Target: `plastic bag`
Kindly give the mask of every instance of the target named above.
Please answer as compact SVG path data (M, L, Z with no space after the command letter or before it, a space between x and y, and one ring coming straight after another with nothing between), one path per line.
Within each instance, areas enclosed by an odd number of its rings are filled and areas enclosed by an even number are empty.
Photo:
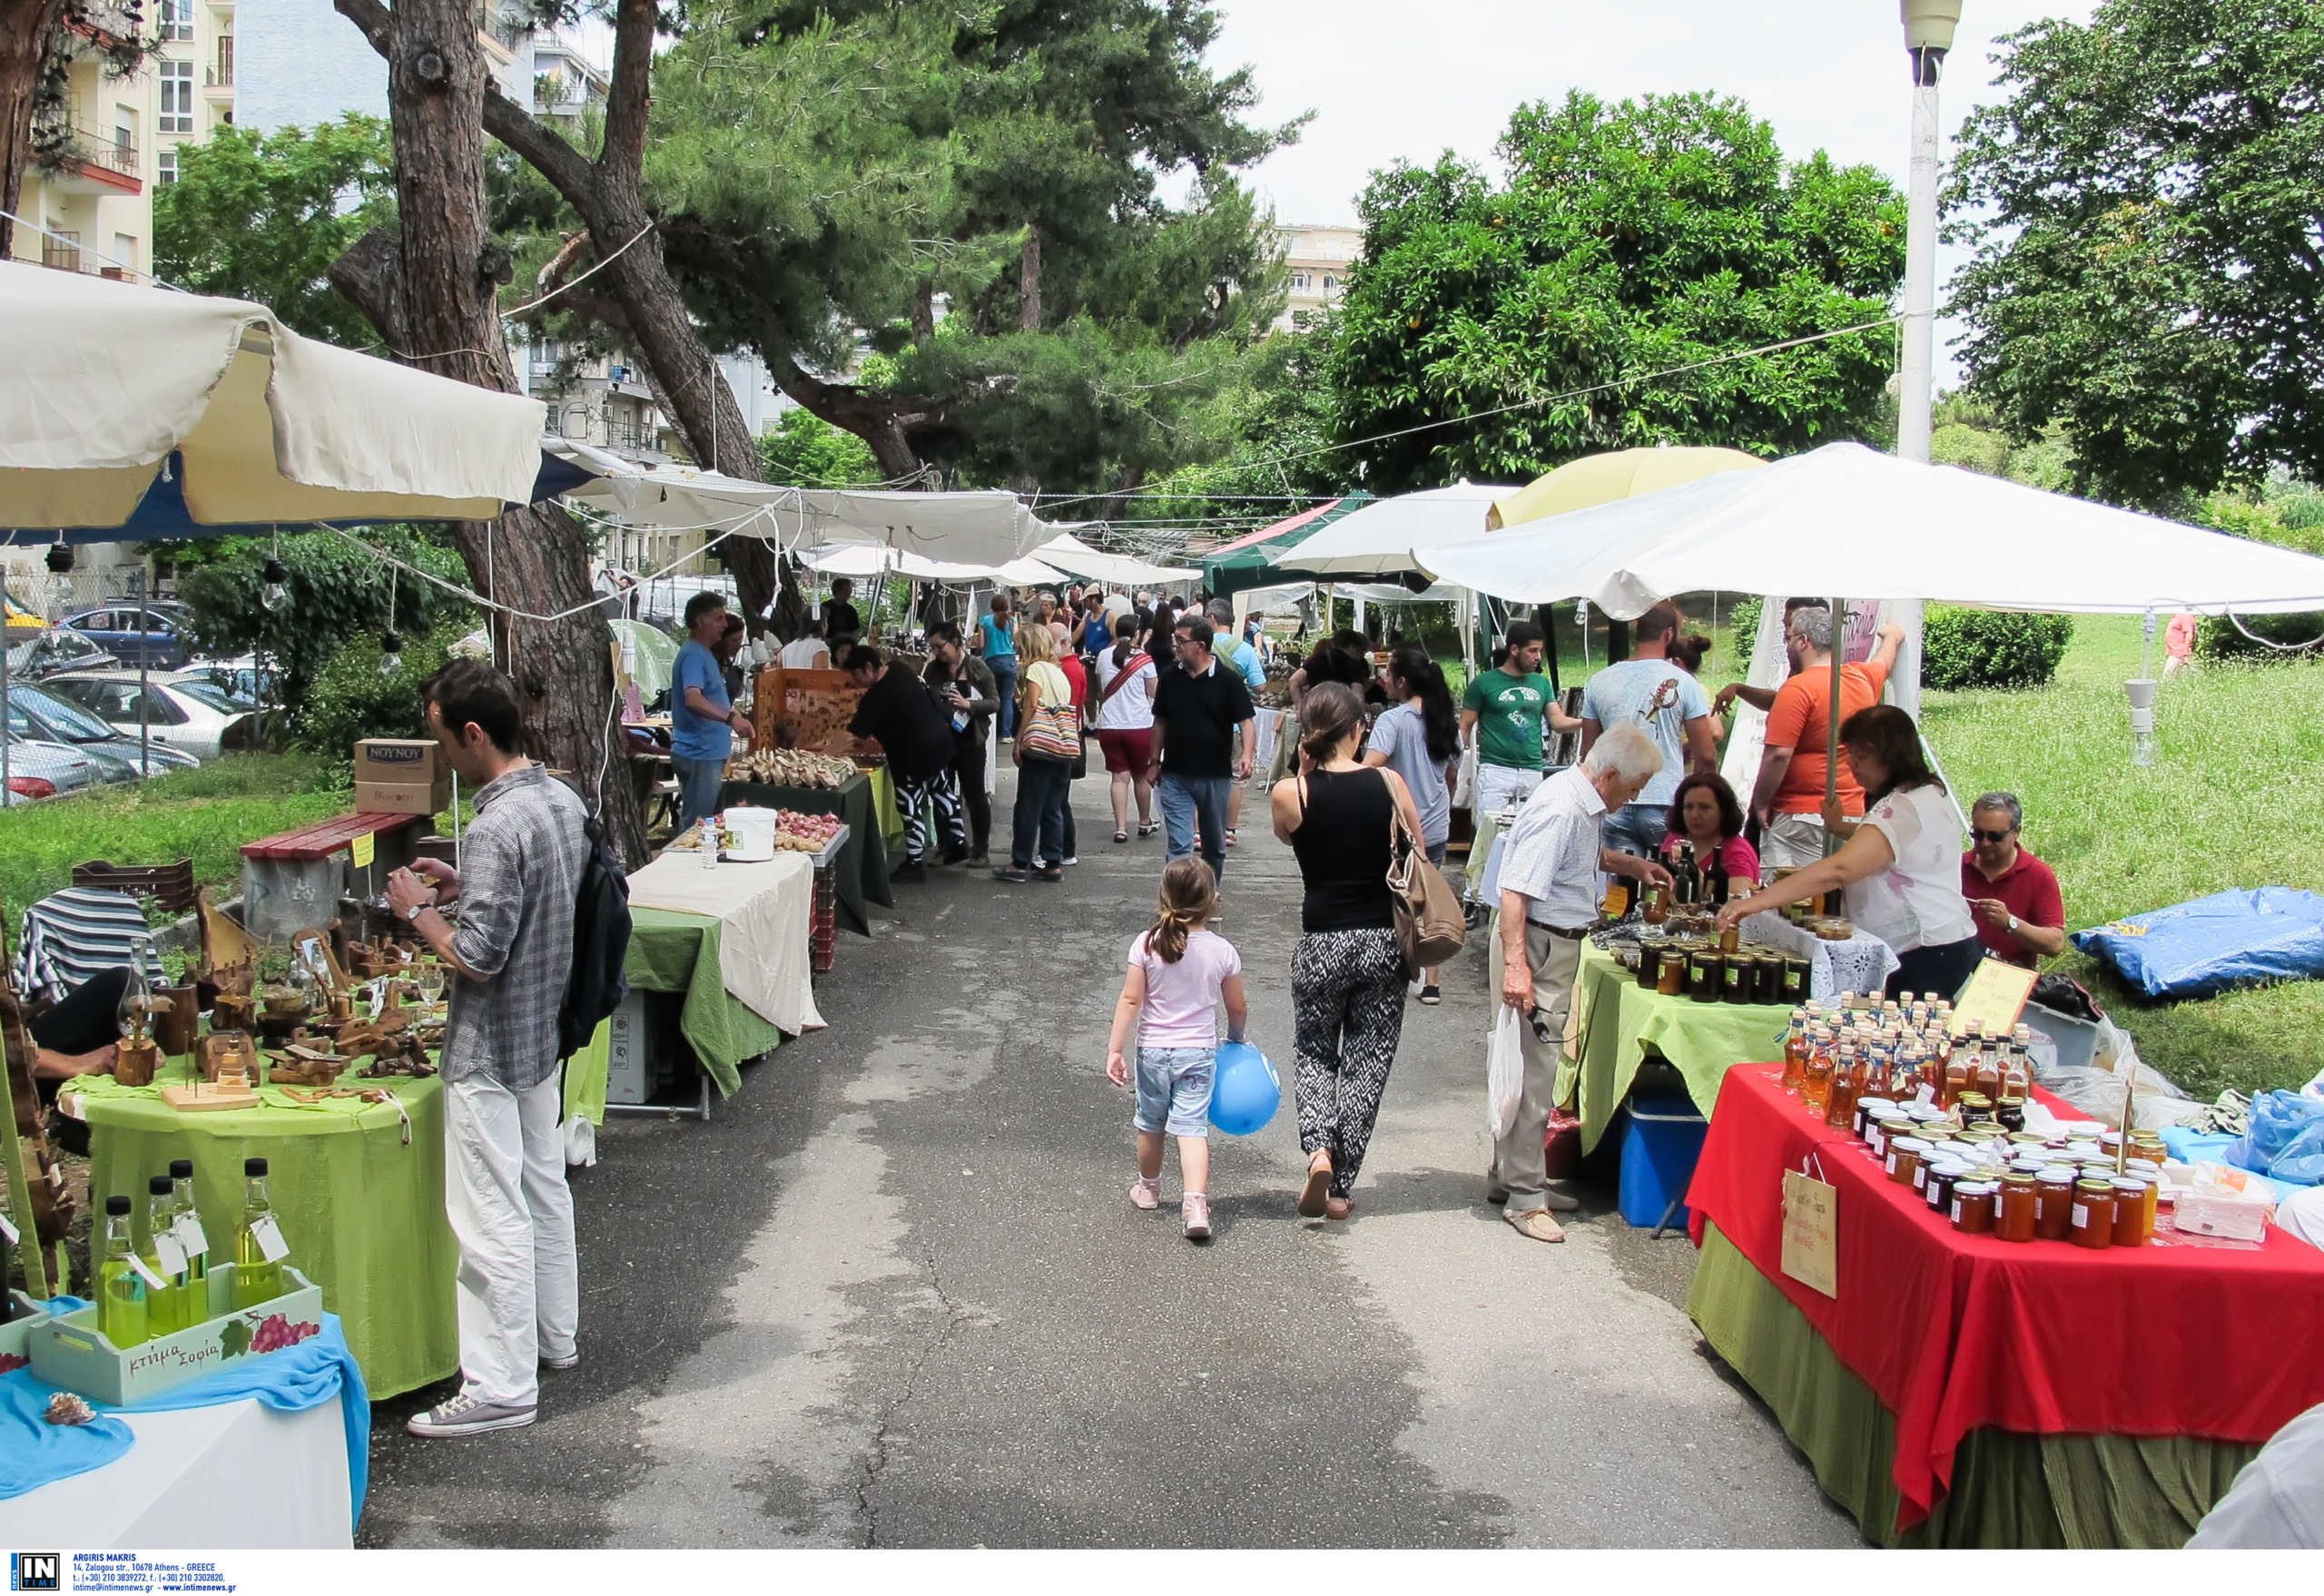
M2324 1101L2280 1089L2261 1095L2252 1101L2249 1129L2230 1149L2229 1160L2242 1167L2296 1184L2314 1184L2324 1177Z
M1480 757L1478 746L1472 744L1462 750L1457 767L1450 802L1452 808L1462 809L1472 807Z
M1524 1020L1516 1009L1502 1002L1490 1049L1488 1078L1488 1129L1497 1143L1516 1118L1523 1087L1522 1027Z

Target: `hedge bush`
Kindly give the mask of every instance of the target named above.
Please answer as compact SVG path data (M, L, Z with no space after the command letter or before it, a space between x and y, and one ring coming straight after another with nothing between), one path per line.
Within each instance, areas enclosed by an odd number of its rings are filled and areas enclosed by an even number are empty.
M2018 688L2043 685L2052 681L2073 635L2073 620L2068 616L1985 611L1933 605L1926 608L1923 639L1922 681L1928 689Z
M450 645L469 629L464 621L448 621L426 635L406 634L400 669L383 675L379 635L360 633L341 645L319 672L305 699L296 706L292 740L300 747L343 761L350 759L354 743L367 737L422 737L429 735L419 695L419 685L446 663Z

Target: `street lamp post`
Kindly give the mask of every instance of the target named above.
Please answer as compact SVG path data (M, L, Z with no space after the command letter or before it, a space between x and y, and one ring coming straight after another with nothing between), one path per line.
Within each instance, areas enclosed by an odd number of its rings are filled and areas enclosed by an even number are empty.
M1933 395L1933 337L1938 162L1938 83L1942 62L1952 45L1961 12L1961 0L1900 0L1900 13L1912 74L1913 92L1907 200L1906 262L1904 293L1897 455L1925 464L1930 459ZM1899 706L1917 718L1920 707L1922 606L1917 601L1898 605L1896 619L1905 631L1905 645L1897 668L1895 696Z

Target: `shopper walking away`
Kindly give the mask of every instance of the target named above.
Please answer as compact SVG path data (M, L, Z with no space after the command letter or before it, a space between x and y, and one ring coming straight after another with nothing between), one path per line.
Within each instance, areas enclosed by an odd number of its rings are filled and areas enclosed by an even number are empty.
M1345 1218L1399 1040L1407 980L1387 881L1394 813L1418 836L1422 821L1400 775L1357 762L1365 729L1362 699L1345 685L1326 682L1307 690L1302 721L1299 773L1273 787L1271 804L1274 833L1294 848L1305 886L1300 934L1292 963L1296 1095L1302 1148L1310 1160L1298 1207L1305 1217Z
M1681 624L1677 607L1667 601L1651 606L1634 623L1634 657L1609 665L1592 676L1583 690L1581 753L1585 755L1609 725L1635 723L1647 732L1662 755L1662 767L1636 800L1608 818L1602 832L1608 847L1651 857L1660 852L1670 806L1682 776L1712 773L1717 765L1709 695L1693 675L1669 656Z
M1556 1070L1583 940L1599 914L1597 885L1601 872L1650 882L1669 882L1669 872L1659 863L1604 846L1600 831L1606 815L1633 800L1663 764L1661 754L1641 726L1626 721L1605 731L1581 763L1545 782L1529 799L1507 838L1502 872L1499 929L1491 962L1501 1000L1521 1014L1522 1087L1518 1108L1496 1145L1487 1180L1487 1201L1502 1205L1504 1218L1523 1236L1541 1242L1561 1242L1564 1235L1548 1210L1578 1207L1571 1194L1551 1187L1546 1177L1545 1138Z
M1078 865L1078 832L1071 803L1071 783L1087 773L1086 734L1088 719L1088 673L1081 658L1060 639L1056 665L1068 680L1076 717L1076 753L1069 761L1067 783L1059 801L1063 859L1050 862L1068 865Z
M905 862L892 873L895 880L925 881L931 815L942 837L942 865L958 864L969 856L969 840L958 783L953 772L958 746L945 711L921 680L886 662L875 645L857 642L847 648L841 665L862 694L846 731L832 737L827 751L839 754L851 751L851 739L875 741L886 756L905 831Z
M1414 833L1421 838L1431 863L1441 868L1445 861L1451 823L1450 769L1459 752L1455 709L1442 668L1420 647L1406 645L1393 651L1387 670L1387 685L1397 704L1377 718L1367 744L1364 764L1394 770L1412 796L1420 819ZM1420 970L1420 1002L1433 1007L1442 1001L1437 969Z
M1545 719L1562 731L1580 725L1556 709L1554 689L1541 670L1545 644L1541 627L1529 621L1512 622L1505 634L1506 651L1495 666L1478 674L1464 689L1461 730L1464 743L1473 734L1480 754L1473 811L1482 815L1515 805L1541 785L1545 744ZM1310 682L1315 679L1314 660L1310 658Z
M724 597L714 592L702 592L688 599L683 614L689 638L677 654L672 675L672 759L674 774L679 784L681 828L719 810L719 795L734 734L749 735L752 723L732 705L717 649L725 629L727 615Z
M1139 839L1150 836L1156 828L1152 812L1151 749L1157 675L1153 660L1137 644L1137 621L1128 612L1116 617L1114 646L1097 656L1099 697L1096 721L1098 741L1109 775L1117 845L1129 842L1129 804L1134 793Z
M1212 627L1197 614L1177 619L1171 633L1179 668L1160 675L1155 701L1153 762L1167 832L1167 857L1175 860L1196 852L1197 823L1203 858L1211 864L1214 876L1223 878L1227 793L1234 782L1249 778L1256 747L1256 709L1241 675L1219 665L1211 655Z
M967 816L970 841L970 866L980 869L988 864L991 814L986 775L987 741L990 725L1001 704L997 684L988 665L968 652L959 624L940 619L930 626L931 657L924 679L938 689L947 709L955 741L953 770Z
M1246 637L1237 640L1232 600L1216 597L1205 606L1205 616L1213 627L1214 640L1228 639L1232 645L1223 658L1241 675L1247 688L1255 694L1266 684L1265 669L1256 648ZM1246 782L1237 778L1230 790L1224 845L1236 847Z
M1135 1031L1136 1138L1138 1177L1129 1189L1130 1202L1139 1209L1157 1209L1166 1134L1178 1140L1184 1232L1191 1241L1209 1239L1207 1114L1214 1082L1217 1039L1215 1012L1223 1001L1227 1016L1229 1042L1241 1042L1247 1019L1239 954L1223 937L1205 928L1216 903L1216 884L1206 865L1188 858L1165 866L1154 925L1132 941L1108 1043L1108 1075L1117 1087L1132 1080L1129 1048Z
M1886 942L1901 961L1886 984L1886 993L1935 990L1952 995L1967 980L1984 954L1976 924L1962 890L1962 838L1945 784L1927 764L1915 724L1906 712L1890 705L1875 705L1854 714L1840 728L1843 750L1869 795L1864 819L1851 828L1836 814L1826 818L1847 837L1835 855L1815 861L1755 894L1731 901L1717 917L1721 929L1738 924L1747 916L1845 887L1847 916L1858 928Z
M571 1195L566 1185L557 1051L559 1017L572 970L576 900L589 847L580 798L520 754L525 734L515 685L501 673L477 660L454 660L421 686L424 712L448 766L478 798L457 869L428 859L389 876L389 905L454 972L440 1058L446 1118L446 1212L461 1256L454 1285L463 1384L458 1394L406 1423L413 1435L445 1438L532 1424L537 1413L539 1368L567 1369L577 1362L578 1281ZM442 911L458 903L457 926Z
M991 596L989 615L979 622L981 655L993 677L997 693L1002 705L999 714L999 734L1005 742L1015 734L1015 704L1018 668L1010 601L1007 593L996 591Z
M1018 630L1017 645L1022 677L1019 705L1019 734L1010 749L1019 776L1012 822L1010 864L994 872L996 878L1011 883L1037 880L1053 883L1062 881L1063 819L1072 763L1079 749L1078 711L1074 707L1069 682L1056 662L1054 640L1046 624L1031 619Z

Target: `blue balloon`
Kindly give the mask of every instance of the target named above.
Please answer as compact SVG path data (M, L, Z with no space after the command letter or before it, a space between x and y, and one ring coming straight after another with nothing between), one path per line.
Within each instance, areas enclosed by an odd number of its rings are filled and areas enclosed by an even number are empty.
M1209 1112L1210 1124L1226 1134L1247 1137L1269 1124L1281 1103L1281 1088L1274 1065L1257 1049L1247 1043L1227 1042L1217 1049Z

